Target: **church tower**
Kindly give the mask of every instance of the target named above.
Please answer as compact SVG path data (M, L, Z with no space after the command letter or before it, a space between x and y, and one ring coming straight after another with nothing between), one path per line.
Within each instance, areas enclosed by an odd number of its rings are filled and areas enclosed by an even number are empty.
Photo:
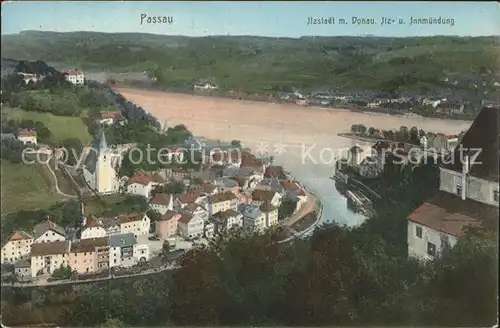
M118 192L119 186L119 182L115 168L115 164L117 159L117 154L108 146L104 130L101 127L101 131L93 144L85 163L84 175L91 188L98 192L98 193L107 194Z

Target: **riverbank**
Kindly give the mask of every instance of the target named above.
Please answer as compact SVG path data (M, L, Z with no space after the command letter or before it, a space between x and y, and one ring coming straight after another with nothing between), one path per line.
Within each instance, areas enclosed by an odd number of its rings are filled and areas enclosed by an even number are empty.
M191 95L198 96L225 99L230 99L242 101L250 101L277 104L284 104L293 105L299 107L339 110L355 113L363 113L388 116L396 116L403 117L443 119L456 120L463 120L472 122L474 118L465 115L461 116L454 115L444 116L437 113L430 116L423 116L416 113L404 113L392 112L382 107L362 107L354 105L343 105L339 104L323 105L319 103L309 104L306 106L297 105L295 101L282 99L280 95L275 93L250 93L216 89L214 90L205 90L195 91L194 89L176 88L154 84L148 81L131 81L127 83L118 82L113 85L113 88L124 89L138 89L146 91Z
M204 96L120 88L113 88L126 99L146 109L161 122L167 122L168 126L183 124L194 134L217 140L237 140L256 153L263 145L274 156L276 165L283 165L304 185L319 198L324 207L322 216L325 223L332 221L353 226L363 222L364 218L348 210L345 198L336 191L332 180L333 164L324 157L324 149L333 150L352 147L352 140L338 136L337 134L349 132L350 127L356 123L388 130L404 126L417 126L423 130L445 133L457 133L468 128L470 122L407 117L398 117L389 115L353 112L343 109L328 109L312 107L306 108L291 104L276 104L264 102L217 98ZM278 153L273 147L280 143L285 145L284 151Z

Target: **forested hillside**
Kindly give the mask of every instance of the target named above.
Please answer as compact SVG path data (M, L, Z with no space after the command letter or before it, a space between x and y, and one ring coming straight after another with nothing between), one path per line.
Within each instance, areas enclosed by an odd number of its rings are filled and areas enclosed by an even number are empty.
M500 47L496 37L467 38L451 37L388 38L374 37L304 37L298 39L240 36L185 37L130 33L73 32L67 33L27 31L17 35L2 35L2 57L55 62L82 68L89 68L119 72L129 72L146 71L157 79L157 83L174 87L190 86L197 78L214 78L221 88L248 91L287 91L294 87L301 88L313 88L330 87L342 89L350 88L382 90L398 88L415 89L437 85L446 73L458 73L464 76L484 74L492 76L498 72Z

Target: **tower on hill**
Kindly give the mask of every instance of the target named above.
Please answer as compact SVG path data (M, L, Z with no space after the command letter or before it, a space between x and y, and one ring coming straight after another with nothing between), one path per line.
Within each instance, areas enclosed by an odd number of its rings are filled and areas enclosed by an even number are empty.
M111 194L119 192L119 179L116 171L118 158L121 156L108 146L104 130L102 128L98 136L94 141L85 160L83 171L84 178L92 190L100 194Z

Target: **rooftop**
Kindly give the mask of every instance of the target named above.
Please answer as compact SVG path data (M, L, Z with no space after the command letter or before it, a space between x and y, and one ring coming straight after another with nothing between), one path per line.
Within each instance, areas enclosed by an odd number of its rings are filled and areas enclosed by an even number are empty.
M130 247L136 244L136 239L133 233L129 233L125 234L122 234L110 235L108 241L109 248L110 247Z
M468 154L472 157L475 156L476 150L480 150L469 170L470 175L475 177L484 179L490 181L499 182L499 173L498 169L500 148L499 147L499 129L500 119L499 110L494 108L483 108L475 119L470 127L463 137L460 143L455 149L454 153L450 154L454 160L449 164L443 164L442 167L453 171L462 172L462 168L463 164L461 160Z
M210 203L217 203L225 201L229 201L232 200L237 199L237 197L233 192L229 191L226 192L208 196L207 198Z
M253 191L251 195L253 201L260 201L267 202L271 202L274 197L276 193L276 192L269 190L259 189L257 189Z
M465 227L470 226L479 227L477 226L492 227L498 226L498 207L488 205L469 199L463 200L458 196L445 192L439 191L431 198L416 209L407 219L439 231L455 236L459 236L463 234Z
M32 244L31 249L31 256L40 256L55 255L66 254L69 250L69 241L57 241L53 242L37 243Z
M108 237L99 237L101 238L96 238L82 239L78 241L71 243L70 250L71 253L92 252L94 251L96 247L103 247L108 245Z
M232 217L236 217L240 215L241 215L241 213L232 209L228 209L228 210L218 212L213 215L213 217L222 220L227 220Z
M174 218L175 217L182 214L179 213L174 211L167 210L157 221L167 221Z
M137 221L142 220L145 216L147 214L139 212L134 212L136 213L132 213L122 214L117 217L117 219L118 223L123 224Z
M168 206L172 200L173 196L171 194L163 193L156 193L150 203L150 204L163 205Z
M51 230L63 236L65 236L65 232L63 228L58 226L53 222L48 219L38 224L34 227L34 238L36 239L43 235L47 231Z

